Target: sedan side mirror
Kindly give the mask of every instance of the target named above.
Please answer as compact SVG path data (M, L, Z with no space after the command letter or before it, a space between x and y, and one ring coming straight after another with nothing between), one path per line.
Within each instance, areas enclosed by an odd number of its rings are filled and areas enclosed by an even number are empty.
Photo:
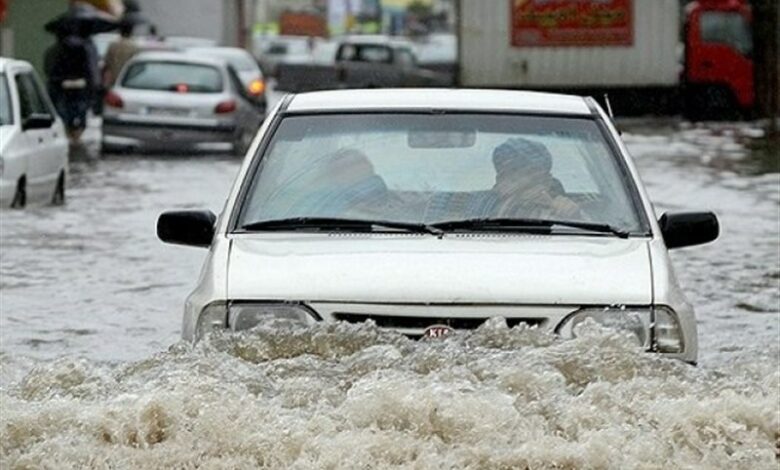
M22 130L24 131L34 129L47 129L51 127L54 122L54 117L48 114L34 113L25 118L22 124Z
M209 247L215 234L215 229L216 215L210 211L169 211L161 214L158 219L157 224L157 235L160 240L167 243L177 244L200 247Z
M713 241L719 236L719 223L716 215L711 212L690 212L688 213L666 213L659 219L659 223L665 243L668 249L678 248L703 244Z

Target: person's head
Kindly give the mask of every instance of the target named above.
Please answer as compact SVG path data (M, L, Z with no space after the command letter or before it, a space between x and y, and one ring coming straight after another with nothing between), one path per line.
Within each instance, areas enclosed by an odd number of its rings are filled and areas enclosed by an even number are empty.
M121 36L125 38L129 38L133 35L134 27L135 26L132 22L126 21L122 21L119 25L119 31Z
M374 167L366 156L361 152L355 149L339 149L330 156L327 163L328 171L328 179L332 182L348 185L361 182L376 175L375 174Z
M543 185L549 185L551 177L550 173L552 166L552 156L543 144L517 137L509 139L494 149L492 158L496 174L496 189L502 194L508 194Z

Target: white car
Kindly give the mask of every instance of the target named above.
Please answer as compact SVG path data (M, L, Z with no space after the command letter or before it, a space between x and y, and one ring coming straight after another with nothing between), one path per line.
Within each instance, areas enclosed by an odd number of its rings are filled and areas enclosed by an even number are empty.
M258 59L264 75L269 76L276 76L279 64L308 64L314 62L314 49L316 41L304 36L276 36L265 42L260 44L255 54Z
M568 337L576 336L586 318L631 333L644 349L694 363L698 357L695 315L676 281L666 250L710 242L719 235L718 219L710 212L666 214L657 220L635 168L609 117L591 98L515 91L415 89L318 91L285 97L266 120L247 156L221 216L205 211L167 212L158 218L158 236L165 242L210 247L198 285L186 302L182 336L193 341L214 330L244 330L268 318L300 323L373 320L378 325L413 337L436 336L455 330L475 328L491 317L504 317L509 326L527 324Z
M20 208L32 203L64 204L68 162L68 143L63 123L57 114L45 89L31 65L27 62L0 57L0 206Z

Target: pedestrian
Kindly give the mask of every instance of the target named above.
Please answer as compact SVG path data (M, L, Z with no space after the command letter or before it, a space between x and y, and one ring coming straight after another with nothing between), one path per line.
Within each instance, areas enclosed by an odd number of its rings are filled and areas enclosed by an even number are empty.
M57 42L46 50L44 61L44 66L47 77L48 90L53 100L58 113L63 119L70 142L74 145L79 144L81 136L87 125L87 113L91 106L95 95L98 75L94 55L90 49L91 43L88 33L76 26L59 28L56 32Z
M120 24L120 38L109 45L104 61L103 76L103 83L106 90L110 89L114 84L120 72L129 59L133 57L140 49L133 38L134 23L131 21L122 21Z

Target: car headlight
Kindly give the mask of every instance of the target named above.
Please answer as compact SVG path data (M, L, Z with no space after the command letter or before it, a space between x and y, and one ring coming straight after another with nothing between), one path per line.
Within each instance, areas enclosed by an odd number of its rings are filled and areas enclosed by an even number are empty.
M275 320L297 325L304 326L311 324L315 321L315 314L309 309L301 304L293 303L234 303L230 305L228 313L228 325L232 330L237 331L249 329L264 321Z
M198 318L195 337L196 341L202 338L210 333L215 331L224 330L227 326L227 303L223 301L218 301L209 304L202 310Z
M557 333L566 338L573 338L577 336L577 326L589 318L608 328L629 332L635 337L639 345L649 351L665 353L679 353L684 351L684 343L680 326L675 312L666 307L635 308L627 307L606 307L604 308L584 308L574 313L565 319L557 329Z
M223 302L210 303L202 311L198 319L196 339L200 339L211 332L228 329L235 331L250 329L262 322L272 320L297 325L305 326L315 322L318 318L314 312L302 304L292 303L263 303Z

